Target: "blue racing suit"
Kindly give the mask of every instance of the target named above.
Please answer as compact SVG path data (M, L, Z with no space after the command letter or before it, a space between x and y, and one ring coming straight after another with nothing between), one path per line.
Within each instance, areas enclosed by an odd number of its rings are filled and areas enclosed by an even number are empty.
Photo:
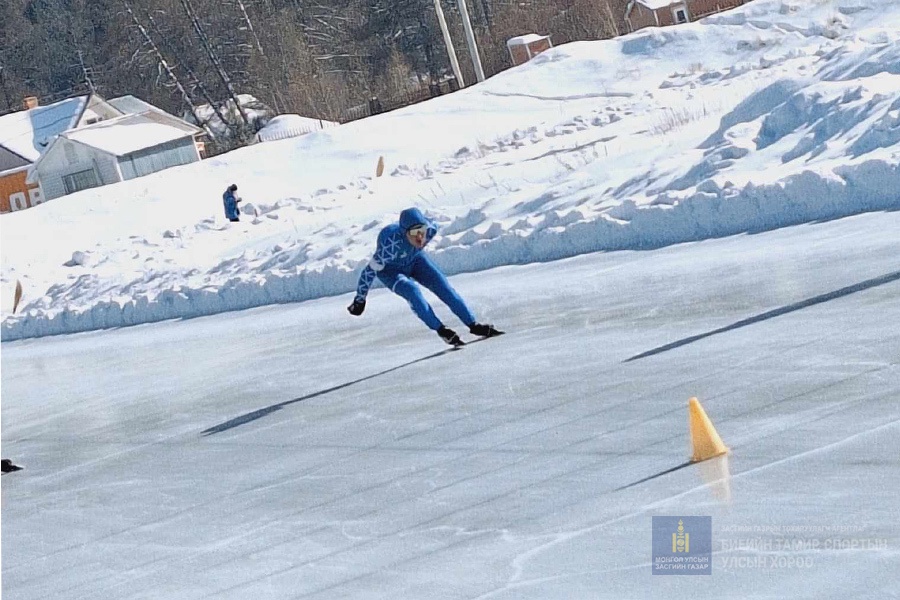
M427 288L449 307L456 316L468 327L477 321L462 299L427 255L408 241L406 233L409 228L423 224L427 226L426 245L438 231L436 225L425 217L418 208L410 208L401 212L399 222L385 227L378 236L377 247L373 257L360 275L355 300L363 303L376 277L389 289L406 300L417 316L432 330L437 330L443 325L425 298L416 282Z

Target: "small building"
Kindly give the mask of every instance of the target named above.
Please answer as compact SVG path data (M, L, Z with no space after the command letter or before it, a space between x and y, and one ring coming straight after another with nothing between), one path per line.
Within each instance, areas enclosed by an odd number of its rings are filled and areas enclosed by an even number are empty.
M296 137L324 129L339 126L337 122L311 118L295 114L283 114L270 119L254 136L252 143L267 142Z
M30 186L26 183L27 171L32 163L28 160L7 148L0 146L0 212L5 213L17 210L22 210L42 202L39 186Z
M744 4L749 0L630 0L625 11L625 21L630 31L634 31L647 27L659 27L692 22L700 19L706 16L734 8Z
M177 118L165 123L155 116L142 113L126 115L60 133L33 166L28 178L29 182L40 181L44 198L48 200L85 189L132 179L172 167L201 160L195 139L203 130Z
M107 102L125 114L130 115L144 115L149 119L160 123L182 128L186 123L195 131L194 140L201 158L205 156L205 143L206 131L135 96L127 95L111 99Z
M524 63L528 61L536 55L551 48L552 44L548 35L528 34L523 35L511 38L507 41L507 46L513 65L516 66Z
M40 203L45 199L38 182L28 182L28 171L60 133L104 120L121 116L121 112L98 96L91 94L70 98L41 107L36 97L25 98L22 110L0 116L0 214L28 208Z

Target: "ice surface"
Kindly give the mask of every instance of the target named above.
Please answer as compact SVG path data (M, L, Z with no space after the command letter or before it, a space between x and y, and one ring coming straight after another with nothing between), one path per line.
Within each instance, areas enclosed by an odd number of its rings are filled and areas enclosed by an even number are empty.
M605 253L453 277L453 283L483 318L508 328L510 334L449 353L394 295L376 289L363 318L351 319L343 310L350 296L123 329L3 344L3 452L26 469L3 477L3 592L11 598L170 598L690 598L701 597L826 598L843 591L866 590L859 596L890 597L897 588L898 508L895 499L900 426L899 240L900 212L886 212L641 252ZM653 515L710 515L713 523L713 574L705 578L651 575L650 525ZM688 460L687 398L698 397L731 451L726 462L676 468Z

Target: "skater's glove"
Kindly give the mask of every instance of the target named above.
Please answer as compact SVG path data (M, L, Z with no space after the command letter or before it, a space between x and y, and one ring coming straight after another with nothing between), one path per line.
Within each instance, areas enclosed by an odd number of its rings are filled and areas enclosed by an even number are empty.
M366 304L366 300L361 300L355 299L351 305L347 309L350 314L354 316L360 316L363 312L365 308Z

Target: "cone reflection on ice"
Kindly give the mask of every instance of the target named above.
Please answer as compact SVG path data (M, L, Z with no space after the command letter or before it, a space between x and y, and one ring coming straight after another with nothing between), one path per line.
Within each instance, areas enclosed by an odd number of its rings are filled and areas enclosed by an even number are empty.
M691 462L702 461L728 453L728 449L724 444L715 429L696 397L691 397L689 401L689 421L692 452Z
M709 460L701 461L697 466L698 470L703 481L711 492L714 499L723 504L731 504L731 495L729 457L727 453Z

